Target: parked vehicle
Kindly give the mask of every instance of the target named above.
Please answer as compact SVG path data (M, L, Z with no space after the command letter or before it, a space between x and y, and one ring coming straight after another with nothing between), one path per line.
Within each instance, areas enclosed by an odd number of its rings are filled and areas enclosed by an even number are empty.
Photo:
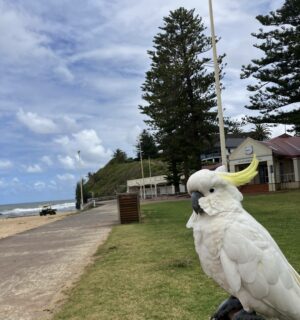
M54 209L50 206L52 205L44 205L41 210L39 214L41 215L39 216L44 216L49 214L50 215L55 215L56 213L56 209Z

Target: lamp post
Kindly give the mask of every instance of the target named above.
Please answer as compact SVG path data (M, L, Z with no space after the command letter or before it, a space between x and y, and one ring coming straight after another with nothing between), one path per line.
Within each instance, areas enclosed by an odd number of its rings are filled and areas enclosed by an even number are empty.
M213 56L214 66L215 82L215 86L217 98L218 114L219 129L221 150L222 164L226 166L227 169L227 166L226 146L225 137L224 126L223 113L222 106L221 93L220 86L219 73L220 71L217 59L217 54L215 36L214 22L212 4L212 0L209 0L209 12L210 18L211 34L212 42Z
M78 161L79 165L80 179L80 191L81 195L80 208L82 211L83 207L83 185L81 172L80 167L81 162L80 153L80 149L78 152Z

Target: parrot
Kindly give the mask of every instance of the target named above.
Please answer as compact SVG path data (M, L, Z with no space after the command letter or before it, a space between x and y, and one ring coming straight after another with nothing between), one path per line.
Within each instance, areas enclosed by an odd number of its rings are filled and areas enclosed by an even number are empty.
M256 175L259 162L254 154L253 159L247 168L239 172L226 172L224 165L213 171L204 168L192 174L187 181L187 191L191 195L193 211L186 226L193 229L195 249L199 257L201 266L205 274L212 279L227 292L241 303L242 308L234 319L263 319L253 316L257 313L267 319L292 320L300 320L300 276L290 264L275 241L270 234L259 222L242 207L243 196L237 187L250 182Z

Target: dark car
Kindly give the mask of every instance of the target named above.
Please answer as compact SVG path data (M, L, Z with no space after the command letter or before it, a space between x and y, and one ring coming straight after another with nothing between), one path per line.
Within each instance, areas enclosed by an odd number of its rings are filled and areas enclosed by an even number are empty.
M49 214L50 215L55 215L56 213L56 209L52 209L50 205L44 205L41 210L40 212L40 216L44 216Z

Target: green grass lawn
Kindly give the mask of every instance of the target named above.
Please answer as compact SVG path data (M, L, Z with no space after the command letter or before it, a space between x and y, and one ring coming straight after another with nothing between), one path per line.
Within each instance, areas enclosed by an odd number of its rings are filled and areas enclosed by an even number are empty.
M191 213L190 200L147 204L142 206L143 220L141 224L122 225L114 228L108 240L97 252L94 264L88 268L76 286L69 293L69 299L60 311L55 315L54 319L101 319L105 320L114 319L153 319L207 320L220 302L228 296L225 292L203 274L194 247L192 231L184 227ZM300 191L254 196L247 196L243 202L245 208L270 231L295 269L300 271Z

